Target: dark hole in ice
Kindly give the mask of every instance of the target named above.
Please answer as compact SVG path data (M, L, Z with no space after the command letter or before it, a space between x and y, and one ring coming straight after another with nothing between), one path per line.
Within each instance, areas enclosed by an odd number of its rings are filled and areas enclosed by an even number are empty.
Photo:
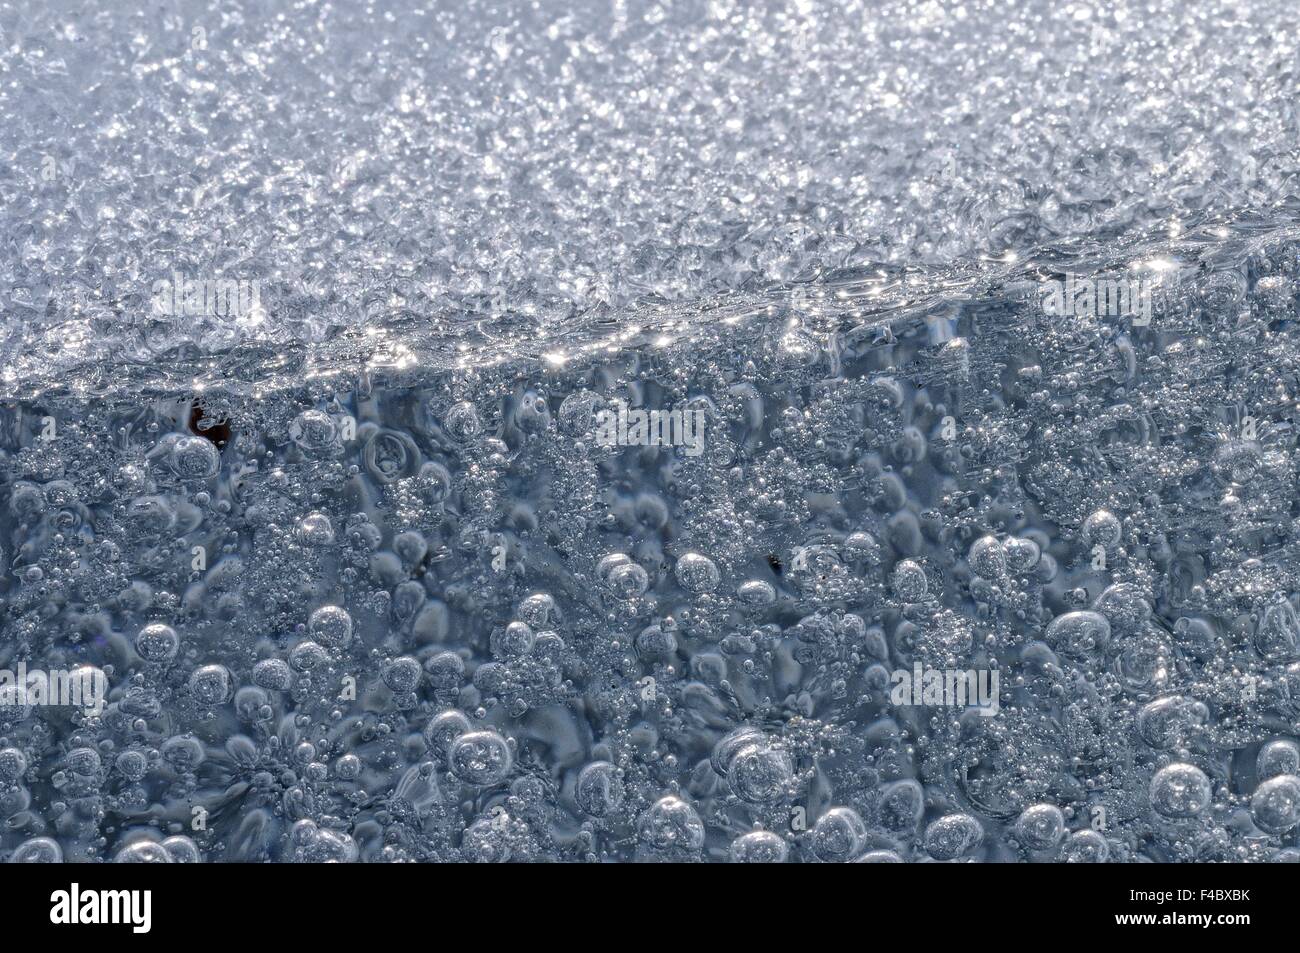
M206 428L201 428L200 423L204 418L202 405L197 402L192 405L189 421L189 426L192 432L211 441L219 448L223 448L230 439L232 432L229 420L220 420L216 424Z

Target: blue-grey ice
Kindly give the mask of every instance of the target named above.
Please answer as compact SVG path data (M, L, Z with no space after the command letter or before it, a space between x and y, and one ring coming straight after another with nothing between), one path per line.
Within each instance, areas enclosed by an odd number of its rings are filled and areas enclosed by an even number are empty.
M0 861L332 861L1087 862L1300 860L1300 337L1300 37L1279 0L1022 3L661 0L306 3L173 0L147 6L0 0Z

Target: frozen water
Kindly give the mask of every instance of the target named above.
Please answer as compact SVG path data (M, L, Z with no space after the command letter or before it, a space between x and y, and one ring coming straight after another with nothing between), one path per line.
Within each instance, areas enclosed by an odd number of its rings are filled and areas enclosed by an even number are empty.
M1300 521L1297 436L1300 168L1296 36L1285 4L636 3L158 4L141 11L63 2L0 4L0 818L0 855L12 860L223 861L1292 861L1300 859Z

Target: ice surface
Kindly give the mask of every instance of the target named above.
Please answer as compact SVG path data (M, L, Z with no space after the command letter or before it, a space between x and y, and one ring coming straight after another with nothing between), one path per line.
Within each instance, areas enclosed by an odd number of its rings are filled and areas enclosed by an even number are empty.
M2 198L5 392L14 397L49 385L112 389L141 362L169 383L234 376L264 386L322 363L410 360L429 365L617 341L634 329L695 320L710 307L760 308L792 284L897 276L875 292L889 305L978 287L1013 255L1023 268L1064 254L1095 258L1141 242L1147 254L1206 223L1236 230L1292 225L1297 171L1297 39L1280 4L838 3L470 3L447 4L222 4L167 2L136 11L77 3L17 3L0 7ZM173 272L261 281L265 312L239 322L152 320L151 287Z

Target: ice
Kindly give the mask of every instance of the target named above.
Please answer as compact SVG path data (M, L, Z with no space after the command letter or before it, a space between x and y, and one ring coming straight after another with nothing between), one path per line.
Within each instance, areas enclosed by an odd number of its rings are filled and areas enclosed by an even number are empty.
M0 858L16 861L498 861L969 862L1295 861L1300 781L1300 525L1295 512L1300 275L1296 39L1284 4L629 3L168 3L141 11L68 2L0 4Z

